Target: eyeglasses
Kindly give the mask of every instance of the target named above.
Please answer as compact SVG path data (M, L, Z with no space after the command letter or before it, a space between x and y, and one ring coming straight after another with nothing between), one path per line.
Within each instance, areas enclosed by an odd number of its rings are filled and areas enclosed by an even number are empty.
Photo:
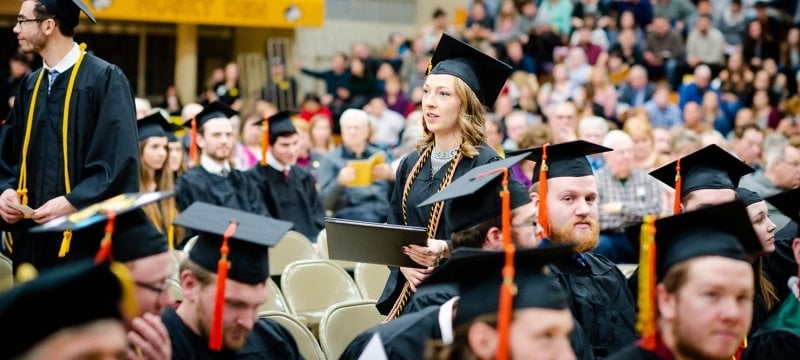
M141 282L139 281L135 281L136 285L160 294L167 290L168 289L168 285L164 282L154 284Z
M24 23L33 22L39 22L50 19L51 18L37 18L29 19L21 18L17 18L17 25L21 27Z

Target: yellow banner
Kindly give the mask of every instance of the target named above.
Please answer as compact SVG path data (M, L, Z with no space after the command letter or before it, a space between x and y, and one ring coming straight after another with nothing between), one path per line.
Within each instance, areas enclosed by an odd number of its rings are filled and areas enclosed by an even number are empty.
M207 25L283 28L292 28L300 26L319 26L323 24L325 0L166 0L107 0L111 4L107 7L93 10L94 15L100 20L105 19L175 23L189 23ZM101 5L104 0L96 3Z

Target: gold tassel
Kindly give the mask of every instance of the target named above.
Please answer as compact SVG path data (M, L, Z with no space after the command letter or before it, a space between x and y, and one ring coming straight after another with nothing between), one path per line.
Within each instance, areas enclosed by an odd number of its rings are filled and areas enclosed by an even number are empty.
M72 230L64 230L62 240L58 255L59 258L64 258L69 251L71 246L72 232Z
M653 351L656 345L656 337L655 284L656 254L655 231L655 216L649 215L644 217L643 223L641 227L640 238L640 253L638 287L638 304L639 312L637 318L636 329L641 337L642 349Z

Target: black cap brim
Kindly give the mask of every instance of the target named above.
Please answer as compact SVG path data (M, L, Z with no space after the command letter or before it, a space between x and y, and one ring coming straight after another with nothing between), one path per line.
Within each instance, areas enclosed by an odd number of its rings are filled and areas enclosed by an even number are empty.
M228 277L233 280L249 284L263 283L269 275L268 256L268 248L274 245L293 227L293 223L257 215L238 210L222 207L200 202L195 202L180 215L173 223L198 232L198 240L189 253L190 259L207 270L216 273L224 233L232 222L237 223L235 231L229 242L230 251L228 256L231 266L228 273Z
M288 111L281 111L267 118L269 133L271 138L277 135L290 134L297 132L291 119L291 113ZM263 123L264 119L260 122Z
M138 135L138 140L141 141L150 137L169 137L169 134L182 129L182 127L169 121L169 117L165 110L161 109L155 109L152 113L137 121Z
M193 119L189 119L182 126L191 128L192 124L192 121L196 119L198 128L202 127L208 121L221 118L228 119L237 114L237 112L232 109L227 105L218 101L216 101L204 107L202 111L196 115Z
M547 145L547 163L548 167L547 176L548 179L561 177L580 177L593 175L593 171L586 157L589 155L612 151L610 148L583 140ZM538 182L544 150L544 146L520 151L529 151L530 155L526 158L536 162L533 172L532 182ZM511 156L519 152L512 152L507 155Z
M740 178L745 175L754 172L754 169L715 144L711 144L680 159L682 184L681 197L685 196L690 192L702 189L735 189L738 185ZM677 160L650 172L650 175L674 189L675 184Z

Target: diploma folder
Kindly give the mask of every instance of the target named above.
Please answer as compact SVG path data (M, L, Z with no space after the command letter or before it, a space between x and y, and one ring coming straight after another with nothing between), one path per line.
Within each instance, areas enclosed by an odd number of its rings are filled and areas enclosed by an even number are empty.
M330 259L408 267L419 268L426 268L417 263L401 252L401 247L405 245L414 244L427 247L427 229L419 227L367 222L334 218L325 218L326 226L328 253Z

